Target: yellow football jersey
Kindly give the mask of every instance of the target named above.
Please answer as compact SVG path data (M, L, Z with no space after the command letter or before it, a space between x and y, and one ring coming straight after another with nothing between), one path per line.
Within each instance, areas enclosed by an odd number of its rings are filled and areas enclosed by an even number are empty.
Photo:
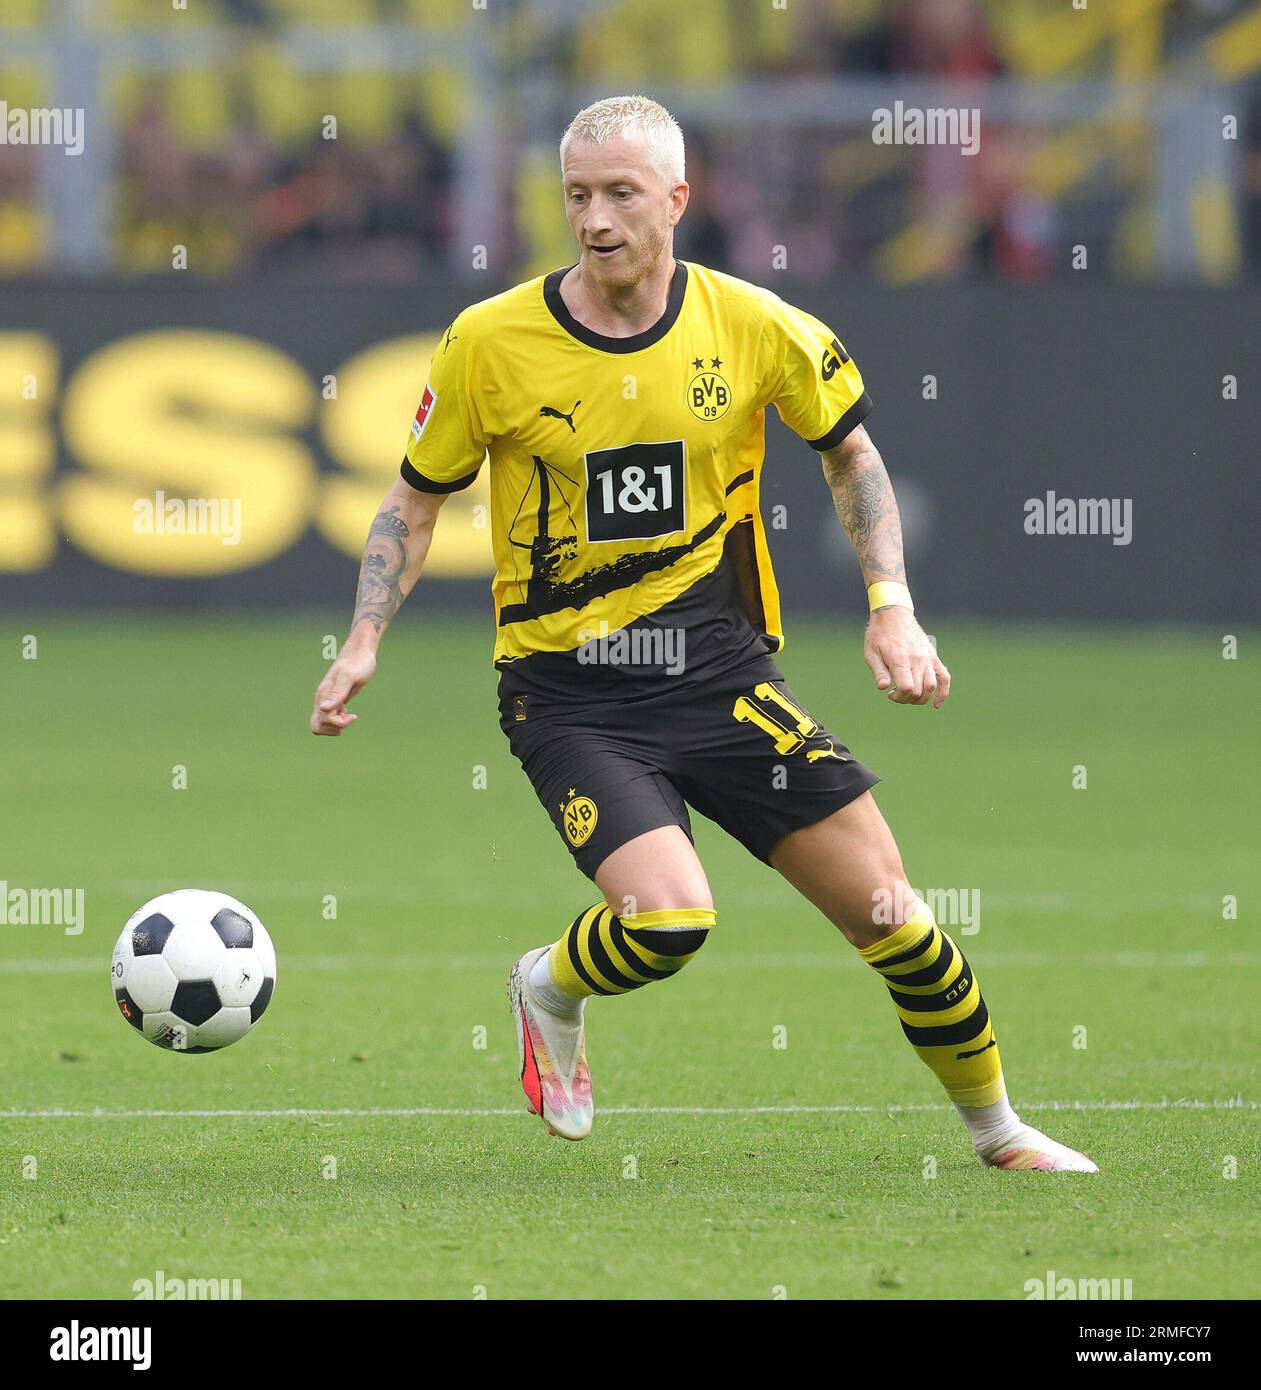
M764 411L769 404L814 450L827 450L844 438L872 408L858 369L831 328L765 289L692 263L677 262L665 314L651 328L629 338L594 333L571 316L559 292L562 269L469 307L456 318L436 348L401 470L406 481L421 491L454 491L470 485L489 456L497 665L504 666L535 652L570 652L599 632L613 632L673 601L731 556L741 604L770 651L782 644L779 604L758 498L764 454Z

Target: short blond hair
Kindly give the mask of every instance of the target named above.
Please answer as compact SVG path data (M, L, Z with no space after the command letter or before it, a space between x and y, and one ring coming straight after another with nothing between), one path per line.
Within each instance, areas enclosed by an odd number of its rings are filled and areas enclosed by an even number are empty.
M575 141L602 144L613 138L628 133L641 134L651 153L653 161L664 181L671 187L685 180L685 151L683 134L678 123L668 110L654 100L642 95L625 95L601 100L581 110L570 123L560 142L560 156L563 171L567 149Z

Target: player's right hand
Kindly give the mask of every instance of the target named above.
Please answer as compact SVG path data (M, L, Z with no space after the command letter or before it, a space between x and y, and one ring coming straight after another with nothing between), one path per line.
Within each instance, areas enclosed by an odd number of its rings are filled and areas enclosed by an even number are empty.
M310 721L311 732L316 735L338 736L359 717L346 709L347 704L370 680L376 670L376 653L365 648L346 648L330 667L316 691L314 707Z

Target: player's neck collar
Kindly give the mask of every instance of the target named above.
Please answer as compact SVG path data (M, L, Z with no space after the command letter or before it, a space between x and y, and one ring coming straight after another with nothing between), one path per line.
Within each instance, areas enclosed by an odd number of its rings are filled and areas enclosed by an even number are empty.
M561 280L575 267L571 266L554 271L545 278L543 290L545 304L561 327L573 337L588 346L613 353L627 353L639 351L658 342L674 324L682 308L688 277L688 268L684 262L677 260L671 283L665 312L653 325L639 333L628 337L614 337L601 334L579 322L570 312L560 292Z

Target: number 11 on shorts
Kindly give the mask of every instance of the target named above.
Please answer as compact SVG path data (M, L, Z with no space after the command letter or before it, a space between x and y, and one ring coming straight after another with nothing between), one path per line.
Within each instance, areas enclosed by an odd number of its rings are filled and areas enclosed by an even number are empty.
M794 704L780 691L768 681L755 686L751 698L745 694L737 698L732 710L733 718L742 723L753 723L773 738L776 752L782 755L794 753L804 746L806 739L816 734L819 726L809 715ZM792 722L791 726L766 709L767 705L776 706L788 715Z

